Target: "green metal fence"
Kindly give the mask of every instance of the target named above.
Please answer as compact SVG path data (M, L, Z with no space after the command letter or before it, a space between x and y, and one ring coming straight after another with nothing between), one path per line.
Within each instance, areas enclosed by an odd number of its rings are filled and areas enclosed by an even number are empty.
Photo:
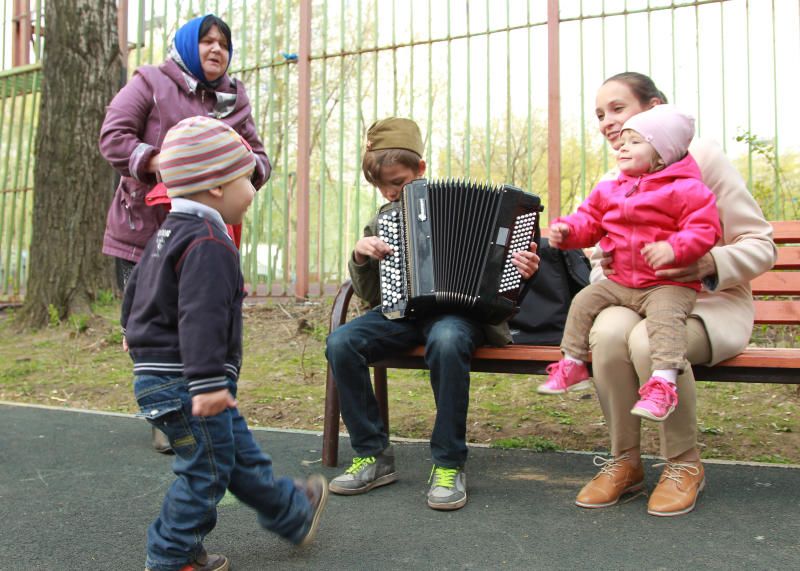
M38 119L40 68L38 64L17 68L9 72L0 71L0 299L18 299L23 291L28 269L28 256L32 226L33 182L33 149L35 125Z
M742 172L769 218L796 218L798 105L794 104L796 64L800 51L800 7L797 0L318 0L310 2L310 22L300 19L302 0L128 0L127 27L130 72L140 65L161 63L176 28L193 16L214 11L232 26L235 53L230 72L246 84L259 130L273 164L273 177L259 192L245 224L242 261L247 279L261 295L321 295L346 278L346 263L352 247L381 198L364 180L359 168L365 128L374 120L393 114L415 118L424 133L429 175L509 182L543 195L548 214L573 210L613 160L596 130L593 93L606 76L629 69L649 73L671 100L698 116L698 135L719 140ZM0 176L3 210L0 247L3 271L0 294L12 295L24 287L26 245L30 229L31 140L33 136L35 95L13 96L10 88L2 93ZM308 105L308 141L297 130L303 105ZM310 61L309 85L300 92L299 71ZM39 71L14 72L35 89ZM310 46L299 43L304 24L310 26ZM4 0L4 32L9 21L9 0ZM37 20L42 0L35 0L33 21ZM39 38L34 34L33 55L40 53Z

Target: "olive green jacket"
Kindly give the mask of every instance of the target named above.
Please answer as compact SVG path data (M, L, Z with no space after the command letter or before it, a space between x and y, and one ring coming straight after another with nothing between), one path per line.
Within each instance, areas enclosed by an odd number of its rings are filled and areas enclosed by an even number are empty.
M375 307L381 304L379 266L378 261L371 258L362 264L357 264L352 253L348 266L355 294L368 303L370 307ZM483 328L487 344L498 346L504 346L512 341L507 321L497 325L484 324ZM379 214L396 205L393 203L385 203L364 228L364 237L377 236L377 218Z

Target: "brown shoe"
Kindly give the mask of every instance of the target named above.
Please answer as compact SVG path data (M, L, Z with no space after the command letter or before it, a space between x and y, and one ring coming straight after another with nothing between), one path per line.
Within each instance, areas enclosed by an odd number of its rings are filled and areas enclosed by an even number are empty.
M658 484L651 494L648 504L648 513L657 516L673 516L685 514L694 509L699 494L705 487L704 469L702 463L698 462L667 462Z
M320 517L326 505L328 496L328 483L324 476L317 474L313 474L301 485L304 490L308 498L311 509L308 518L307 527L302 538L298 542L298 546L304 546L313 541L319 527Z
M593 459L595 466L601 466L601 469L590 482L585 485L578 495L575 502L577 506L585 508L601 508L615 505L624 494L641 491L644 484L644 471L640 460L636 466L630 463L630 454L626 453L616 458L607 459L597 456Z
M169 440L165 433L153 426L151 426L152 432L152 447L158 452L164 454L172 454L173 452Z

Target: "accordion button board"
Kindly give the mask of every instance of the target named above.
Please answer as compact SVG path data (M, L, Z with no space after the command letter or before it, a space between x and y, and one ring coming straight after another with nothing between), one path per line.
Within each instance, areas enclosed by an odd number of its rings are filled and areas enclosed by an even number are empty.
M501 323L517 310L517 301L522 285L522 277L511 261L515 252L527 250L530 243L539 241L539 220L542 209L539 197L509 185L495 186L455 180L437 181L419 179L405 186L400 202L380 213L377 228L378 236L391 246L394 251L380 262L381 310L389 319L423 317L439 313L462 313L485 323Z
M402 232L400 213L396 208L378 215L378 236L393 249L392 254L386 256L380 263L380 280L382 307L383 313L392 313L401 312L404 307L407 294L406 282L404 273L405 263L403 243L404 239Z

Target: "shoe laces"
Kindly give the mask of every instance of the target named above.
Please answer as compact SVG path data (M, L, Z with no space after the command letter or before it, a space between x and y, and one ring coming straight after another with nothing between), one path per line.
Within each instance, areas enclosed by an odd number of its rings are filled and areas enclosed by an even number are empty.
M667 461L663 463L654 464L653 467L658 467L665 466L664 472L662 473L662 477L673 481L677 484L681 484L683 478L687 475L695 477L699 475L700 471L699 467L693 464Z
M351 466L344 472L347 474L355 474L360 471L365 467L372 464L376 461L375 457L371 456L367 457L355 457L352 462Z
M677 402L677 393L675 385L659 377L653 377L639 389L639 395L644 399L671 406Z
M610 477L613 477L615 471L621 467L622 463L630 460L630 456L627 452L618 457L606 458L599 456L594 456L593 461L594 465L601 468L597 476L605 474Z
M559 388L565 388L567 384L568 369L576 364L570 362L566 359L563 359L551 364L546 367L545 371L548 375L550 380Z
M434 465L429 478L429 483L433 482L433 486L438 486L446 488L455 488L455 478L459 471L459 468L447 468Z

